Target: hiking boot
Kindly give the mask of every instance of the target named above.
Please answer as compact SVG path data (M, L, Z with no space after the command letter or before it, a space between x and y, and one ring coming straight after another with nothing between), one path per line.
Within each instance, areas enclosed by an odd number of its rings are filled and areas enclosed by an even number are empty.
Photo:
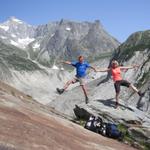
M64 89L60 89L58 88L56 89L59 94L62 94L64 91Z
M145 96L143 95L145 94L140 91L138 93L138 95L141 97Z
M87 96L85 99L85 103L88 104L89 102L89 98Z

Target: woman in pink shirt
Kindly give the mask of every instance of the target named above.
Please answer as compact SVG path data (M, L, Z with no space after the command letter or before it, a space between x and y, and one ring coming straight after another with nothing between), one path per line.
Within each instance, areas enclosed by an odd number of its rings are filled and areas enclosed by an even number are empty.
M111 63L111 67L109 68L101 69L97 69L97 72L106 72L111 71L113 80L114 81L114 85L116 93L116 108L118 107L119 101L120 86L125 86L129 88L129 87L133 89L136 93L138 93L139 96L144 96L144 93L140 93L142 92L140 91L132 84L126 80L123 80L121 75L121 71L124 70L132 69L136 67L139 67L139 65L128 66L124 67L125 66L119 66L118 62L115 60L114 59Z

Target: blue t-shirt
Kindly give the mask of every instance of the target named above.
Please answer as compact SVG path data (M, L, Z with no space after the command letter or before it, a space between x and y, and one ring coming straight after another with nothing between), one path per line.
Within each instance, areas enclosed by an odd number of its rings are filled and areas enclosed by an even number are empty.
M72 63L71 61L71 65L75 67L76 69L76 76L78 77L82 77L86 76L86 72L87 68L91 67L90 66L89 63L84 61L85 62L81 63L77 61L73 61Z

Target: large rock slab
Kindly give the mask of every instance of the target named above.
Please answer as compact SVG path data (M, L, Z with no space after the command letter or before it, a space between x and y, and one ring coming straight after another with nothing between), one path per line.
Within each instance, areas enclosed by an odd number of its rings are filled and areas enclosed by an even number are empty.
M32 98L13 88L5 84L0 82L0 141L0 149L15 150L61 150L111 150L116 150L120 149L129 150L133 150L135 149L126 145L118 142L112 139L108 139L99 135L84 129L84 128L65 119L62 114L41 104L36 102Z

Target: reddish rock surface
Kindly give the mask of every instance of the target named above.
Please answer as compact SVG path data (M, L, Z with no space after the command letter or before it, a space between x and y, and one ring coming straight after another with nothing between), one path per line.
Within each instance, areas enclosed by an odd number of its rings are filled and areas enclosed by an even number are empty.
M40 104L35 101L30 97L7 85L1 82L0 83L0 150L135 150L135 149L119 142L115 140L107 138L89 131L80 126L73 123L63 118L61 113L59 117L59 113Z

